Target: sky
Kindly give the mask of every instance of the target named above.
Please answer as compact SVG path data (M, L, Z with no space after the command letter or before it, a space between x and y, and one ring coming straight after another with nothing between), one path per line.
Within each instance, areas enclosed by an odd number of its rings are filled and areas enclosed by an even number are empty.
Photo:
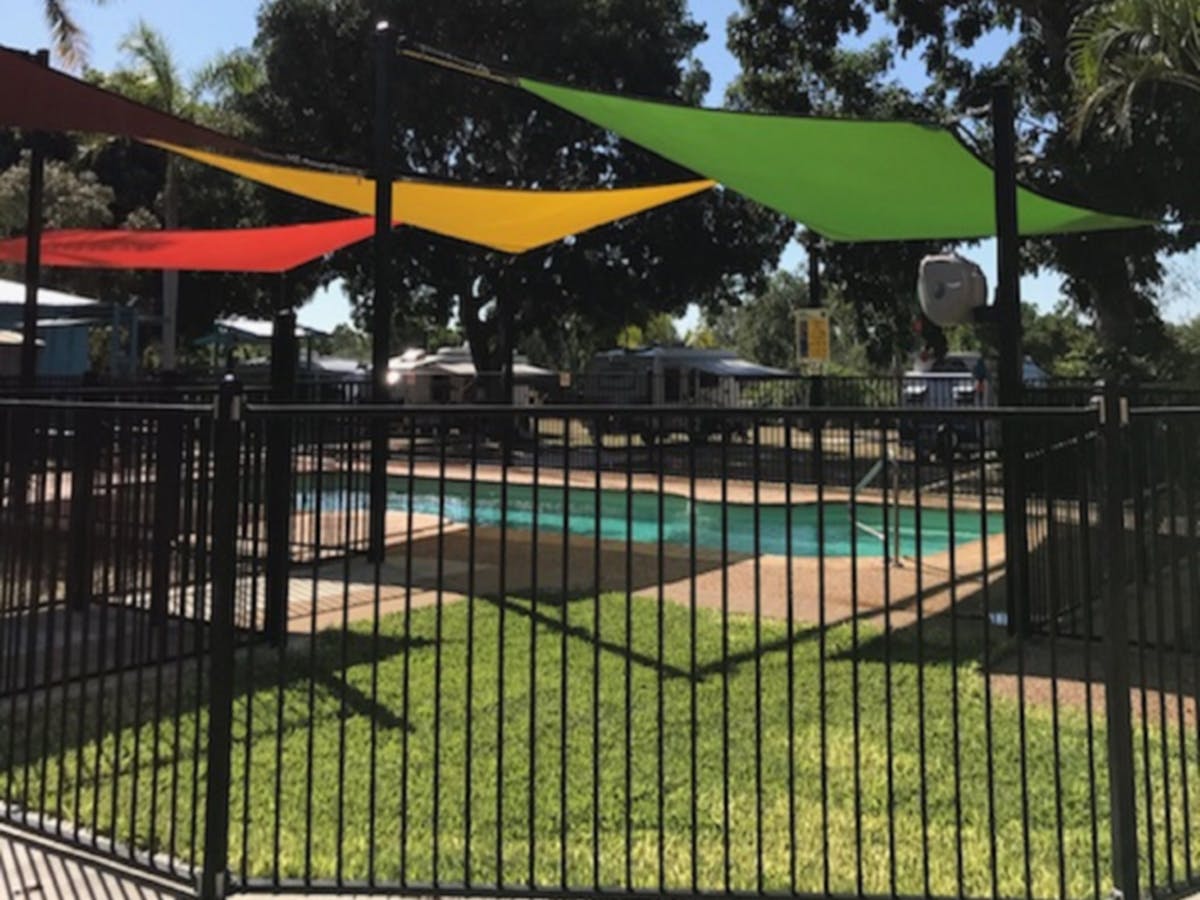
M201 3L158 0L107 0L102 6L85 0L72 0L72 8L90 43L90 63L101 70L114 67L123 61L119 43L140 18L164 35L182 68L189 73L198 69L216 53L251 44L255 31L255 17L258 4L252 0L205 0ZM697 49L697 55L712 77L712 87L705 103L709 106L721 106L726 87L737 74L738 65L726 48L726 20L738 9L739 0L689 0L693 16L705 23L709 39ZM4 13L0 27L0 44L27 49L46 46L49 34L42 16L42 4L36 0L0 0ZM321 292L299 312L302 323L325 330L349 319L350 305L337 285ZM1044 309L1052 307L1059 299L1061 278L1054 272L1044 272L1022 278L1022 297ZM986 241L960 252L980 264L991 286L995 284L995 241ZM892 75L909 87L921 88L925 77L918 59L901 59ZM974 59L996 58L1003 51L1007 37L1000 32L987 35L972 53ZM785 251L780 267L791 269L805 265L804 250L795 243ZM678 325L683 333L696 324L697 315L694 307ZM882 30L874 28L855 43L868 43L882 36ZM1196 313L1196 309L1168 309L1170 319Z

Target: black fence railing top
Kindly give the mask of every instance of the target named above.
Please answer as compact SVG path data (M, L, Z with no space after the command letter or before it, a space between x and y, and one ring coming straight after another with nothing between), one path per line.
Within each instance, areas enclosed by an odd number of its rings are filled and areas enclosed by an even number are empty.
M920 418L941 419L952 418L985 419L995 417L1061 418L1065 416L1083 418L1097 415L1097 408L1089 406L1076 408L1015 406L927 407L890 406L884 407L829 406L815 407L749 407L629 404L612 405L601 408L588 404L524 405L451 404L447 405L258 403L251 401L246 406L247 412L267 416L302 415L306 416L427 417L463 418L508 416L512 414L549 419L574 418L585 419L601 416L677 417L682 414L692 417L769 418L777 417L862 418Z

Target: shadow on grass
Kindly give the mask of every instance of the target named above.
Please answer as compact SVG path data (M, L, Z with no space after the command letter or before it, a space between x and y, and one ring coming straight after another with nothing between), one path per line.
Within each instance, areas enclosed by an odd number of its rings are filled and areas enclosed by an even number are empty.
M100 676L68 688L36 692L37 702L28 697L3 703L5 731L26 736L25 740L0 742L0 769L14 769L45 759L47 751L67 758L82 745L89 745L120 737L121 732L154 719L187 718L206 708L210 700L207 672L202 667L203 657L181 661L173 658L132 671ZM309 640L293 637L285 651L259 644L241 654L234 672L234 703L265 690L288 692L291 687L311 682L337 700L346 717L366 716L389 728L412 730L407 722L351 683L346 673L356 666L381 663L399 654L423 652L435 646L434 640L417 637L409 639L350 630L325 630Z

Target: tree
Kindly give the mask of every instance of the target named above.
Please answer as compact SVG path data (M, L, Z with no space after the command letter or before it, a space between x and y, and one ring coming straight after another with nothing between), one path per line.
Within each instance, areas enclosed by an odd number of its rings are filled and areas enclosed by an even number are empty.
M395 241L399 286L398 329L424 330L457 315L480 371L500 368L498 298L511 302L521 347L539 335L539 346L565 363L587 343L611 346L626 323L646 320L653 313L681 314L691 302L714 306L761 282L774 265L792 225L728 192L715 191L514 258L416 231L402 231ZM424 5L391 0L375 4L375 12L409 37L467 57L497 62L497 48L507 48L503 61L514 69L547 78L689 103L700 101L708 76L688 57L705 32L686 12L684 0L512 0L456 0ZM518 91L402 59L397 62L392 89L397 111L393 140L405 170L426 177L489 184L566 189L678 180L695 176ZM367 5L346 0L271 0L261 10L256 43L266 83L240 107L266 147L369 168L372 118L371 15ZM370 305L372 289L369 247L340 255L335 265L359 307ZM275 214L317 209L299 199L271 199Z
M1200 0L1113 0L1082 12L1071 27L1069 35L1069 64L1077 95L1076 129L1078 135L1101 114L1112 120L1127 138L1132 134L1134 104L1140 94L1156 83L1178 87L1200 95Z
M87 48L86 37L74 18L70 3L63 0L43 0L43 13L52 35L55 53L68 65L72 67L80 66L86 62ZM99 5L106 0L92 0Z
M357 360L361 362L366 362L370 360L371 352L370 340L368 336L351 325L343 323L336 326L331 334L326 338L319 342L322 353L335 357Z
M931 79L906 118L964 122L989 101L991 87L1002 78L1014 83L1018 100L1022 180L1070 201L1154 219L1193 219L1200 208L1200 180L1189 176L1200 127L1176 97L1158 96L1129 142L1094 129L1081 144L1072 139L1073 91L1067 64L1069 29L1078 16L1099 4L1090 0L955 0L937 5L909 0L834 0L812 3L754 0L730 24L730 46L741 61L748 94L760 107L808 114L822 98L843 114L859 114L859 94L833 79L845 68L841 39L863 34L872 23L888 25L891 34L882 51L889 62L899 54L918 53ZM1166 346L1166 333L1155 307L1163 272L1159 254L1186 249L1198 240L1197 230L1141 229L1024 241L1023 265L1029 270L1046 265L1064 273L1066 293L1080 310L1095 315L1107 365L1128 371L1149 371ZM967 53L983 35L998 29L1012 34L1013 44L996 65L973 63ZM980 147L991 145L986 121L977 128ZM884 252L889 271L902 271L888 251ZM905 266L903 279L915 278L915 268Z
M1024 352L1051 375L1060 378L1086 378L1093 375L1094 361L1100 350L1095 328L1065 302L1060 302L1050 313L1040 313L1032 304L1023 304Z
M112 220L111 208L115 195L111 187L101 184L93 171L78 172L63 160L50 160L46 163L43 199L43 221L47 229L72 228L95 228L110 224ZM17 163L0 173L0 235L14 234L25 230L28 211L29 181L29 156L25 153Z
M764 365L787 369L797 366L795 342L794 317L795 310L808 304L808 288L806 282L796 275L781 270L773 276L765 291L750 299L722 310L710 323L719 346L732 348L741 356Z
M736 20L731 30L731 47L743 63L743 72L730 91L729 102L739 108L835 117L930 120L932 103L888 79L893 49L883 41L860 51L837 50L815 53L810 59L797 49L798 58L788 60L788 68L780 70L781 59L761 56L761 49L745 35L745 20ZM915 300L915 277L922 257L945 249L939 242L823 243L819 246L823 285L846 301L841 326L853 330L852 343L861 347L871 368L887 371L904 366L923 338L939 356L946 350L940 332L929 324L918 337L912 325L919 314Z
M631 349L650 345L673 346L679 343L680 339L672 317L666 313L653 314L645 323L635 323L628 325L618 334L616 342L619 346Z
M170 114L185 115L194 105L191 94L184 85L176 62L165 39L141 19L133 30L122 40L121 48L134 63L135 69L128 74L141 80L141 92L149 103ZM162 273L162 348L161 365L166 372L176 369L179 289L179 272L167 270ZM167 229L177 229L180 223L180 210L178 160L170 155L166 161L162 197L163 226Z
M258 186L204 166L182 161L159 149L123 139L91 140L76 149L83 165L95 172L101 182L114 188L113 220L123 226L145 229L172 227L181 220L180 210L186 210L187 226L197 228L253 227L268 224ZM164 39L142 21L122 41L129 64L110 72L86 71L87 78L101 87L233 134L245 133L246 124L232 108L240 91L255 89L257 73L252 59L243 51L219 55L190 80L182 75ZM278 306L303 304L323 275L316 263L279 280L233 273L178 273L178 352L183 354L187 338L205 332L215 318L229 313L268 318ZM156 299L170 293L162 289L176 279L160 273L140 272L119 274L120 293ZM117 275L109 274L109 283L117 283Z

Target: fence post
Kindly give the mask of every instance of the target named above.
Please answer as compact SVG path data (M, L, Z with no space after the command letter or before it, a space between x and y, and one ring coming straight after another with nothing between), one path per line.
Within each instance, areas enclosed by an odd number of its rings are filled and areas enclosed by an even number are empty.
M76 414L75 432L72 450L67 556L66 590L67 602L72 609L80 610L86 607L92 598L93 522L93 497L96 456L101 452L98 423L94 413L81 411Z
M286 641L292 509L292 433L290 420L276 416L267 423L267 447L266 522L267 538L265 631L269 641L277 646ZM286 403L294 400L295 376L299 356L295 334L296 312L290 307L277 313L274 325L271 357L272 403Z
M1115 889L1127 900L1135 900L1139 895L1138 854L1130 699L1128 609L1125 588L1124 498L1125 490L1123 442L1127 434L1126 419L1127 405L1112 383L1106 383L1100 412L1103 432L1103 463L1105 482L1102 510L1104 554L1108 561L1108 575L1105 599L1105 692L1110 794L1110 822L1113 851L1113 881Z
M241 438L241 388L234 375L227 375L220 385L214 427L214 462L212 528L212 608L207 659L210 690L207 757L204 854L200 886L200 900L224 900L228 892L228 843L234 673L236 558L240 483L238 467Z

